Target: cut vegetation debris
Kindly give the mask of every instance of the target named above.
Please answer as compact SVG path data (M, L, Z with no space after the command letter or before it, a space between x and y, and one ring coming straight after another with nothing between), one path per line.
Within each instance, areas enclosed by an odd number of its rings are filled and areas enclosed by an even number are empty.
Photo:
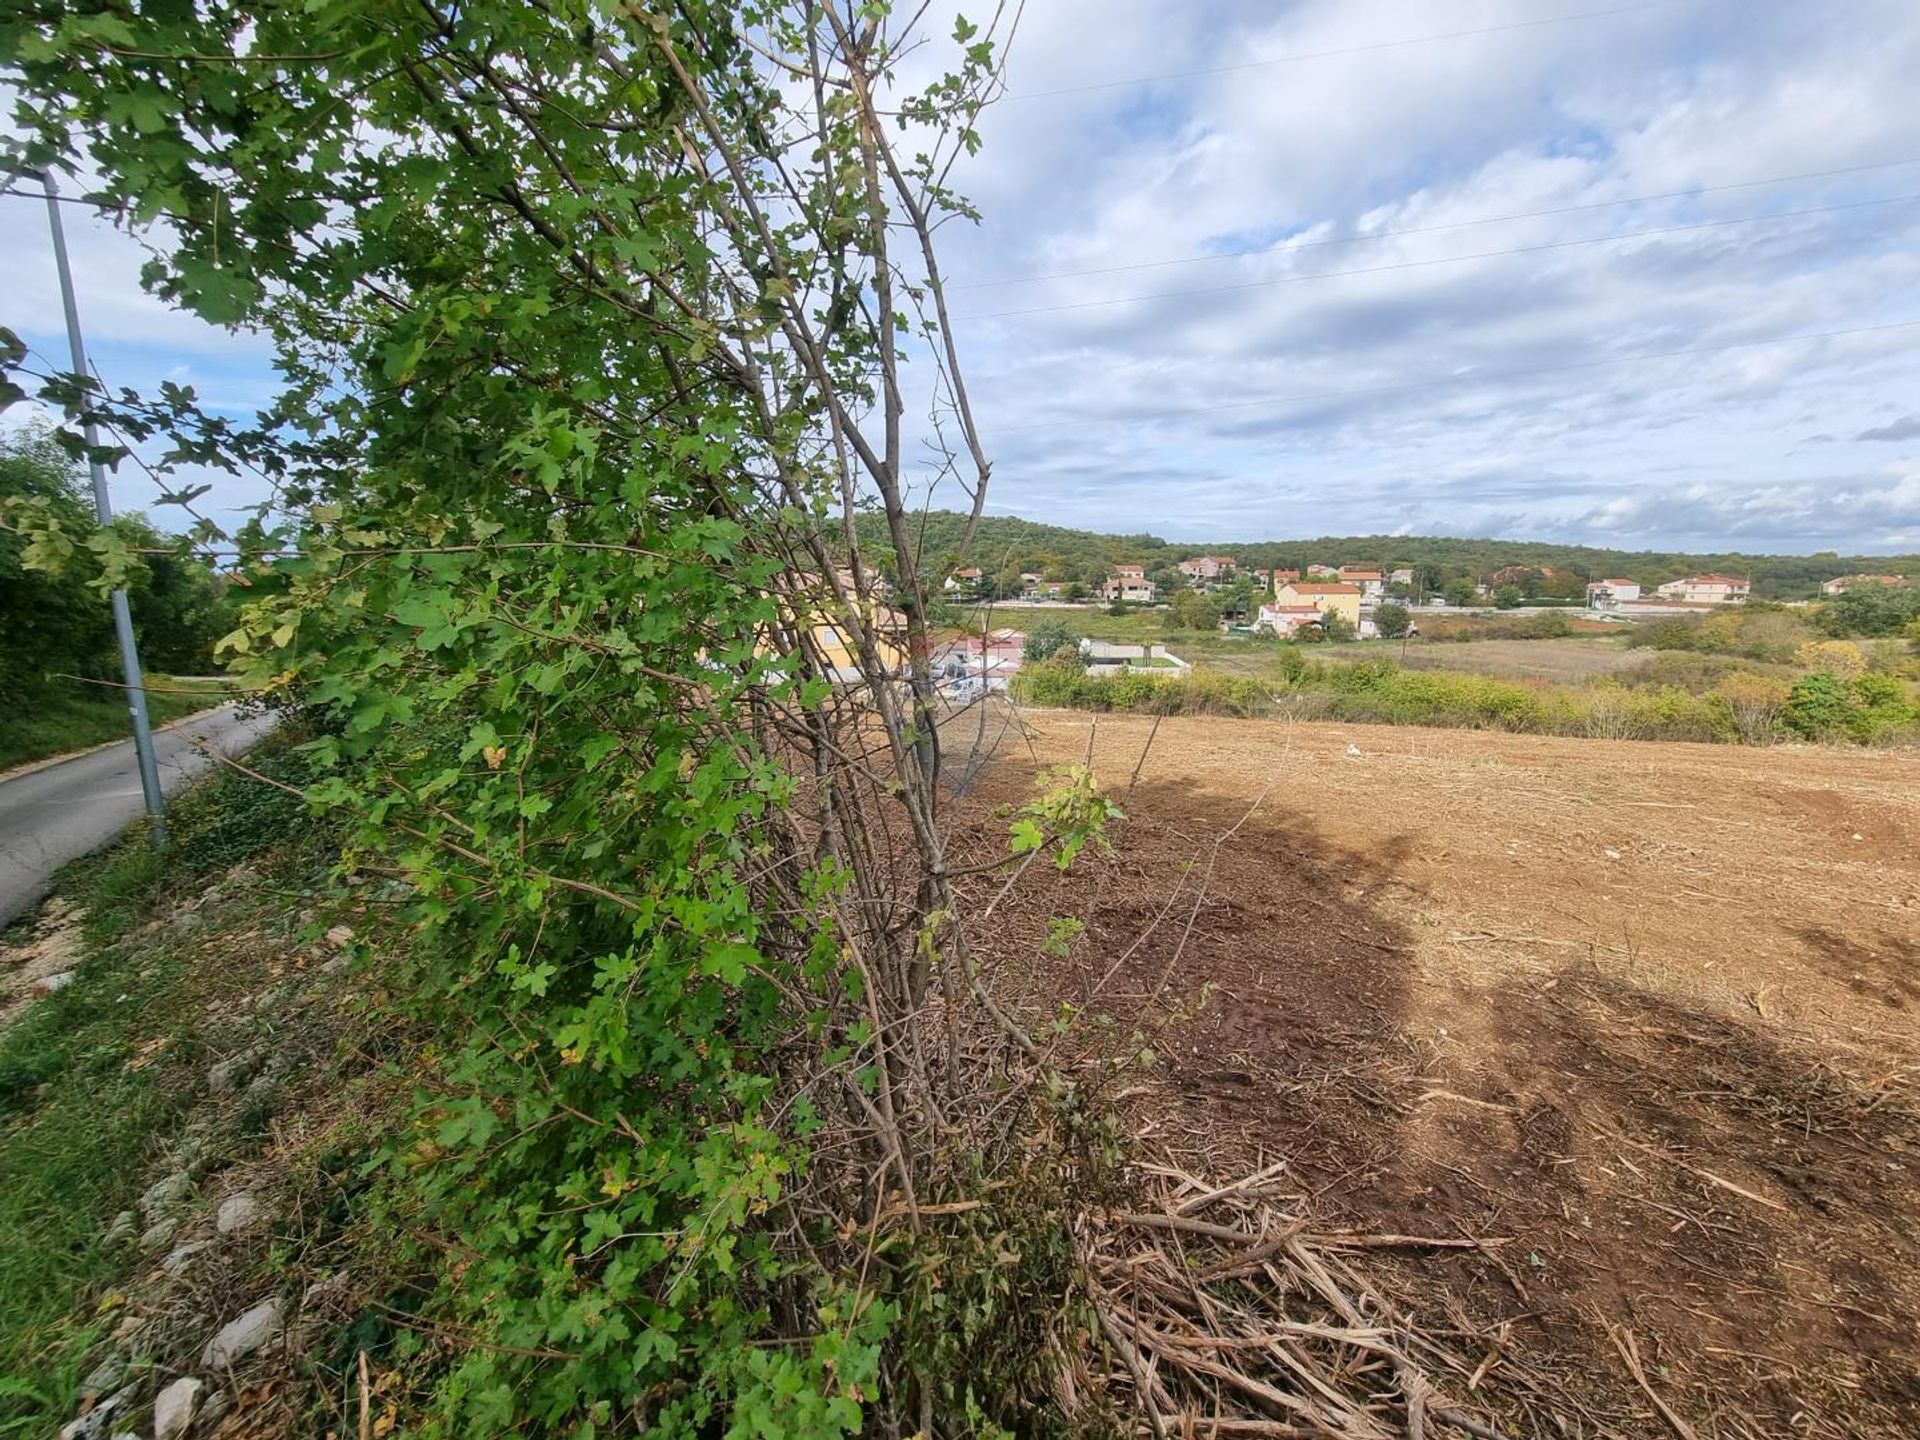
M1141 1140L1171 1157L1146 1183L1161 1212L1209 1224L1106 1228L1090 1238L1097 1273L1126 1303L1125 1336L1170 1434L1407 1434L1420 1399L1428 1433L1878 1437L1920 1431L1920 1169L1920 762L1901 752L1643 746L1493 734L1036 713L970 792L983 854L1042 764L1087 760L1127 811L1114 852L1007 899L995 913L995 951L981 961L1033 1015L1060 1012ZM1047 944L1062 914L1084 920L1069 944ZM1188 1432L1188 1414L1246 1417Z

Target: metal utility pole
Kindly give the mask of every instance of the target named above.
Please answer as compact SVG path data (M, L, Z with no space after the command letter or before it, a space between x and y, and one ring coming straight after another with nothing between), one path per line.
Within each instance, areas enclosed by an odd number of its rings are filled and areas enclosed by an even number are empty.
M165 843L164 795L161 787L127 593L122 587L112 590L110 600L121 658L137 760L147 812L151 818L150 835L155 846ZM54 176L48 170L20 172L37 176L43 184L69 342L73 374L84 378L89 374ZM100 443L95 425L90 417L84 423L96 517L103 526L113 518L105 468L95 455Z

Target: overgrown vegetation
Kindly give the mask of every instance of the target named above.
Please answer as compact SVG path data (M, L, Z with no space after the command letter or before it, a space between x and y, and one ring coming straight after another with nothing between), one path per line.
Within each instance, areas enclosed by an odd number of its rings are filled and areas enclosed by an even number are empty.
M140 836L65 869L55 885L64 905L85 915L74 982L35 1004L0 1032L0 1312L0 1433L51 1433L70 1415L88 1347L120 1319L108 1287L133 1262L104 1239L111 1221L147 1183L151 1150L193 1104L206 1056L199 1035L207 1019L208 957L178 933L134 934L141 919L161 898L187 894L236 863L262 865L246 903L245 945L285 946L300 923L299 909L271 890L323 883L331 834L305 821L305 805L295 797L228 772L177 798L170 812L171 847L158 854ZM299 784L312 774L300 755L279 750L258 760L264 772L284 784ZM30 927L22 921L8 938L24 943Z
M1395 724L1494 729L1600 738L1766 743L1795 737L1881 743L1920 737L1920 707L1905 681L1882 672L1845 680L1819 669L1793 681L1727 660L1702 669L1696 656L1659 657L1690 662L1684 677L1663 664L1623 679L1604 679L1580 686L1529 682L1442 670L1408 669L1385 657L1342 663L1314 660L1296 646L1277 647L1268 677L1230 676L1202 669L1181 678L1133 671L1116 676L1088 676L1075 657L1059 657L1020 672L1013 685L1014 698L1031 705L1170 714L1275 715Z
M464 1343L411 1346L394 1378L418 1434L648 1434L1049 1433L1067 1423L1049 1371L1087 1343L1066 1204L1104 1143L975 974L946 862L925 580L909 542L906 414L936 413L953 445L930 477L959 482L979 519L989 469L947 322L934 231L972 212L945 179L998 82L996 36L958 20L947 73L911 93L892 71L923 39L881 6L681 4L669 12L497 0L446 8L216 3L10 21L6 49L19 57L18 159L100 175L103 202L172 220L150 281L212 322L252 324L273 341L289 389L255 432L209 421L186 391L130 398L8 358L53 403L170 429L184 458L255 464L275 485L276 524L237 535L228 550L259 598L222 644L255 684L320 716L304 797L345 827L348 860L399 882L373 927L392 949L387 993L438 1061L390 1167L422 1324ZM897 630L854 522L870 496L887 532ZM34 543L55 550L80 522L40 512Z

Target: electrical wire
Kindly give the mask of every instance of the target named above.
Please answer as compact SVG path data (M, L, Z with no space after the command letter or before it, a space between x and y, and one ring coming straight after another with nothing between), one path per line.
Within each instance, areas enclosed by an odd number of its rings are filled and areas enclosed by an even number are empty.
M1732 218L1469 253L1464 255L1415 260L1335 271L1277 277L1219 286L1193 288L987 312L974 312L954 316L955 321L1007 318L1157 300L1225 294L1287 284L1391 272L1416 268L1564 249L1578 246L1782 220L1920 200L1919 193L1778 212L1770 215Z
M1249 249L1215 252L1088 269L949 283L947 291L1004 286L1161 268L1347 244L1354 244L1468 228L1473 226L1556 216L1672 199L1681 199L1764 186L1843 176L1919 164L1920 156L1881 162L1636 196L1358 235L1292 242L1288 240Z
M1080 417L993 428L996 435L1080 425L1111 425L1175 419L1189 415L1268 406L1275 407L1445 388L1460 385L1527 379L1542 374L1574 372L1614 365L1713 354L1861 335L1920 329L1920 319L1808 333L1716 345L1647 352L1501 372L1466 373L1441 379L1353 389L1311 392L1165 410L1124 417Z

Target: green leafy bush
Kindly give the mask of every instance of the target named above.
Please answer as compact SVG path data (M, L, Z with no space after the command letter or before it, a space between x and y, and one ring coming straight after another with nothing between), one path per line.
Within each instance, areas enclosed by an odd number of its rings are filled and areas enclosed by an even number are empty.
M1781 715L1782 723L1795 734L1806 739L1821 739L1838 731L1846 722L1849 709L1849 697L1846 684L1830 672L1816 671L1804 676L1793 685Z

